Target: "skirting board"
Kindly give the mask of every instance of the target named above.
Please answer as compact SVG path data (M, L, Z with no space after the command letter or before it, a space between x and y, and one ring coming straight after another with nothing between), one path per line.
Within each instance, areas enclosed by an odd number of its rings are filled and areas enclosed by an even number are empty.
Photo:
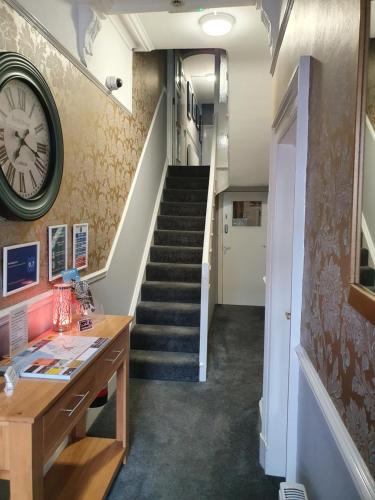
M320 378L307 353L300 344L296 349L297 354L301 368L315 398L340 453L361 499L364 500L375 500L375 482L365 462L359 452Z

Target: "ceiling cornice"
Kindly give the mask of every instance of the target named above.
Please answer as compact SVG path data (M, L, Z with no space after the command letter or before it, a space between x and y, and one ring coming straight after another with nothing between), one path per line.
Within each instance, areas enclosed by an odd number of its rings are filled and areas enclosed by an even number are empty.
M136 51L151 51L155 49L154 45L148 35L146 30L137 14L119 14L118 17L134 41L134 46Z

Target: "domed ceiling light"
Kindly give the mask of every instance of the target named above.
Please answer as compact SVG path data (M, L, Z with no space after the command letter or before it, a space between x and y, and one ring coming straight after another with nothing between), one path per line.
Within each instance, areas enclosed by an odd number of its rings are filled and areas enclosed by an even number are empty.
M223 36L229 33L232 29L235 22L235 18L231 15L226 13L218 13L214 12L203 16L199 19L199 23L204 33L210 36L218 37Z

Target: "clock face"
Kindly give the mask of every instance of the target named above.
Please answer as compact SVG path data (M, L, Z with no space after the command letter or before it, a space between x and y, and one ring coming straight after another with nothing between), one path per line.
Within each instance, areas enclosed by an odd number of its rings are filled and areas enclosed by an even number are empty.
M20 79L15 78L10 80L1 87L0 94L0 168L3 172L7 182L12 190L20 197L26 200L36 197L42 190L48 175L51 146L50 141L50 133L47 118L43 107L37 95L30 86Z

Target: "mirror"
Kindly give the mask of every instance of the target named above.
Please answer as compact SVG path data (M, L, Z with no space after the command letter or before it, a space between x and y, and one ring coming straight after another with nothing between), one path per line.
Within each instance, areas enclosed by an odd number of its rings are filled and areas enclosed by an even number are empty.
M369 1L369 11L370 25L367 52L367 77L364 85L366 97L364 107L363 140L363 157L362 174L363 178L362 187L362 208L360 224L361 226L360 247L359 266L359 284L375 294L375 1Z

